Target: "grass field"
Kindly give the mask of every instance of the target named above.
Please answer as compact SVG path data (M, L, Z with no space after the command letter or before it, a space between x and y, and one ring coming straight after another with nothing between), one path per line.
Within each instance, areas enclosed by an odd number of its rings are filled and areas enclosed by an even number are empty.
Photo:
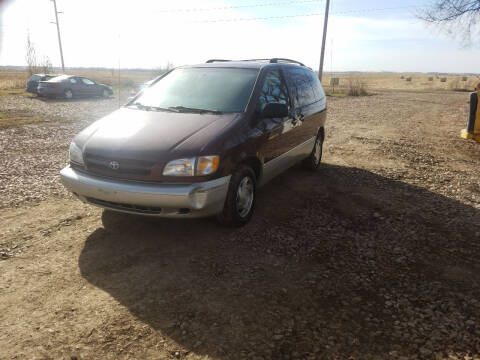
M333 75L328 73L324 76L323 84L326 89L331 90L330 81L332 77L339 78L339 85L335 87L335 91L344 92L348 89L350 81L357 81L363 83L367 90L409 90L418 91L449 90L468 91L472 90L475 83L480 80L480 76L466 76L466 81L464 81L464 75L442 75L398 73L339 73ZM144 70L120 70L120 77L117 69L107 70L83 69L69 69L65 73L86 76L100 83L108 84L117 89L133 88L155 77L165 71L160 69ZM27 71L21 70L10 70L0 69L0 90L20 89L24 88L29 75ZM444 83L440 80L445 77Z
M135 87L163 73L163 70L120 70L120 77L117 70L103 70L81 69L69 69L64 73L74 75L85 76L94 80L97 82L109 85L115 88L121 87L124 88ZM20 89L24 88L29 77L29 73L24 70L10 70L0 69L0 90ZM52 73L60 73L62 72L57 70Z
M322 82L326 89L330 89L331 77L339 78L339 85L334 87L337 89L348 89L350 81L359 81L365 84L366 88L372 90L401 90L424 91L449 90L460 91L469 91L473 90L474 84L480 80L480 76L466 76L466 82L463 75L441 75L439 76L427 74L377 73L340 73L335 75L327 74L325 75ZM446 81L442 82L441 78L446 78ZM407 81L408 77L412 80Z

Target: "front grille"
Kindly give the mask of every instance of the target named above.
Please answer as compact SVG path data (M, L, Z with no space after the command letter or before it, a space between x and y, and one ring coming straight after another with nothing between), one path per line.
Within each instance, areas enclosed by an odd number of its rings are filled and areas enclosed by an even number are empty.
M137 205L121 203L107 201L93 198L87 197L87 201L91 203L104 207L132 212L143 214L159 214L162 212L162 208L149 206Z
M141 176L145 177L151 175L151 170L155 163L150 161L108 157L86 153L85 158L86 166L89 171L96 172L113 176L125 175L130 176ZM112 162L118 163L118 168L114 169L110 166Z

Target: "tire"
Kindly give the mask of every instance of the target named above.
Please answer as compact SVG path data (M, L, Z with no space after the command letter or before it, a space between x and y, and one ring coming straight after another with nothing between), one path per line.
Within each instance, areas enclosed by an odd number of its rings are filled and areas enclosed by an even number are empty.
M64 98L68 100L72 99L73 97L73 91L69 89L68 89L66 90L65 90L64 94Z
M102 97L105 98L109 98L110 96L110 92L106 89L105 88L102 92Z
M315 171L317 170L321 162L322 157L323 153L324 131L323 128L318 131L313 149L311 153L303 162L304 167L305 167L310 170Z
M232 227L238 227L243 226L249 222L254 212L256 200L256 177L254 171L249 167L245 165L241 165L234 173L231 177L226 199L222 212L218 214L217 218L221 224Z

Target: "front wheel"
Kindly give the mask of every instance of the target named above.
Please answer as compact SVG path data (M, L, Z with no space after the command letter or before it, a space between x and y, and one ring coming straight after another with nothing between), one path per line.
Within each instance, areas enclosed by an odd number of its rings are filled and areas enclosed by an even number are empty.
M240 166L231 177L226 199L223 210L217 217L220 222L225 225L235 227L243 226L248 223L252 216L255 208L256 192L256 179L254 171L249 166Z
M102 92L102 96L103 98L107 98L110 97L110 92L106 89L105 88Z
M312 170L313 171L317 170L320 164L322 157L323 153L323 149L324 135L323 129L321 129L318 133L315 139L315 141L313 149L310 155L303 161L303 165L308 169Z

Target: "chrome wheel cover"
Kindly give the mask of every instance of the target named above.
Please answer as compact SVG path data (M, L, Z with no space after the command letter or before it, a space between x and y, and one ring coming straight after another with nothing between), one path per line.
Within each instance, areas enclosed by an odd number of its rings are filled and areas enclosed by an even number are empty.
M239 216L243 218L248 215L252 207L254 198L254 185L252 179L246 175L240 182L237 189L236 200L236 209Z

